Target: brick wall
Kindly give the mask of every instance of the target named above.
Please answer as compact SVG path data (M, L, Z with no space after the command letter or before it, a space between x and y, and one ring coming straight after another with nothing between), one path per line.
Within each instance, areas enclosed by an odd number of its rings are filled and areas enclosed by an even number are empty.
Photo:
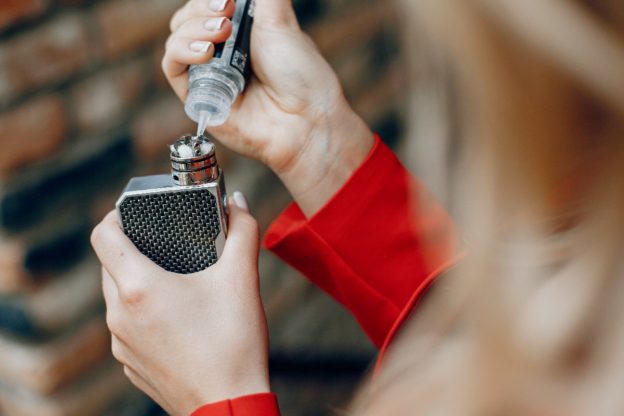
M98 266L88 246L89 230L112 206L129 176L167 171L167 144L180 135L195 130L159 71L169 17L183 0L3 0L0 4L0 246L0 414L13 416L138 415L158 414L158 409L128 384L108 353L109 341L104 323ZM271 329L273 381L286 414L322 414L346 402L355 383L373 355L373 349L346 313L302 278L264 252L261 256L262 285ZM343 80L347 95L357 110L391 145L399 142L405 117L401 96L406 84L399 48L396 17L385 0L295 0L299 18ZM246 192L263 227L289 202L288 195L268 169L219 148L218 156L225 169L228 187Z

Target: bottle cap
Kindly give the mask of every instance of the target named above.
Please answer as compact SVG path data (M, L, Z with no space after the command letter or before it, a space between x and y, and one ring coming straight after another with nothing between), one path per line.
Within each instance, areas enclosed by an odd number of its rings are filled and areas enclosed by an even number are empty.
M188 116L194 121L200 123L200 114L204 113L209 114L207 126L217 126L223 124L229 116L231 107L236 97L235 92L224 83L216 79L207 79L200 82L189 90L185 105L185 110Z

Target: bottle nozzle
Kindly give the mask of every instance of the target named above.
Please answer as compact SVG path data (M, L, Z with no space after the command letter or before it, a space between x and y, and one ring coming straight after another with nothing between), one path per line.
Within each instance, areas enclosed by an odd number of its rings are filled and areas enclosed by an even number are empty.
M201 111L199 115L198 124L198 126L196 136L202 136L205 132L210 122L211 117L211 113L207 111Z

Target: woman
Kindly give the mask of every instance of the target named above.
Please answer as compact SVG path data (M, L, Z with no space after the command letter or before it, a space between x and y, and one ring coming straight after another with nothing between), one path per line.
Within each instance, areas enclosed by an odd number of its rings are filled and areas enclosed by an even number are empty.
M536 415L621 414L624 354L622 283L618 269L624 226L624 48L622 44L624 9L617 1L422 0L405 2L406 14L427 31L441 61L450 68L461 135L461 159L448 169L456 173L454 201L469 254L451 271L457 259L454 226L445 214L348 106L332 71L297 25L289 0L257 0L256 22L252 36L254 78L225 126L210 131L231 149L266 163L282 180L296 201L271 227L264 243L350 309L376 345L389 348L387 356L353 404L352 414L383 415L428 414L531 414ZM258 291L257 268L258 232L243 196L235 192L231 202L230 231L222 259L196 279L175 277L160 270L135 250L111 214L95 229L92 242L103 264L103 284L113 351L131 380L173 415L277 415L278 409L268 383L266 326ZM176 93L184 100L187 65L209 61L215 44L229 36L233 0L209 2L192 0L173 17L163 68ZM443 275L426 299L418 303L432 279Z

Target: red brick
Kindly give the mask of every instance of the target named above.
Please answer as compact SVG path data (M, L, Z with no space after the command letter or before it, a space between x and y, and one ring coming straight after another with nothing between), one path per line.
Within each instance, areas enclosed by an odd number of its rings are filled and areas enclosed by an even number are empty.
M56 3L63 7L78 7L93 4L97 2L99 0L56 0Z
M72 105L78 127L83 131L91 131L108 127L115 124L124 119L140 98L145 89L147 82L149 66L140 61L135 61L121 67L99 73L77 85L72 91Z
M78 14L66 14L42 26L0 45L0 104L4 103L24 92L33 90L42 86L62 81L81 69L89 60L89 48L85 23Z
M41 344L24 343L4 335L0 336L0 378L6 383L19 386L25 389L41 394L49 394L68 384L82 374L89 368L102 361L109 356L110 336L103 317L97 317L71 332L57 339Z
M3 0L0 4L0 31L12 26L26 19L35 17L45 11L49 4L49 0Z
M64 104L58 96L44 96L33 100L22 105L13 111L0 115L0 167L0 177L6 177L10 171L30 162L41 160L58 149L62 144L67 134L68 128Z
M34 326L47 333L59 332L68 328L102 303L100 264L88 259L60 276L49 279L30 293L25 293L13 299L13 305L19 305L25 312Z
M184 112L183 105L181 101L171 93L171 95L165 97L146 108L138 118L133 127L133 134L135 142L135 148L140 158L147 159L157 158L168 155L168 146L180 136L184 134L194 133L196 129L196 124L189 119Z
M114 402L134 391L119 365L107 362L102 368L97 368L75 383L52 395L40 395L24 389L16 388L0 388L0 407L6 411L5 415L18 416L74 416L99 415Z
M15 241L11 240L7 241L3 240L0 243L0 294L12 293L18 290L22 290L32 284L24 268L23 261L25 255L26 249L21 241Z
M24 307L36 322L35 327L53 331L59 329L63 324L56 319L66 311L53 311L45 309L52 306L49 297L59 300L57 294L47 295L48 290L59 291L57 284L66 287L72 286L72 282L80 278L87 281L89 276L85 276L85 266L81 265L74 269L67 269L80 261L85 252L75 247L76 241L83 241L87 244L90 225L88 220L75 217L84 210L72 209L64 204L62 211L56 210L45 220L38 223L37 227L20 233L3 236L0 240L0 311L9 294L13 296L27 294ZM64 264L60 265L48 254L59 250L68 252L63 257ZM49 299L39 302L35 306L29 303L38 298ZM45 189L45 185L36 189ZM57 279L66 283L57 283ZM63 308L63 303L56 308ZM77 306L83 301L75 302ZM64 272L59 272L61 266ZM40 200L40 190L38 195Z
M104 44L104 52L107 58L114 59L151 43L168 32L168 22L177 8L184 4L184 0L113 0L101 4L96 10L96 19L100 26Z

